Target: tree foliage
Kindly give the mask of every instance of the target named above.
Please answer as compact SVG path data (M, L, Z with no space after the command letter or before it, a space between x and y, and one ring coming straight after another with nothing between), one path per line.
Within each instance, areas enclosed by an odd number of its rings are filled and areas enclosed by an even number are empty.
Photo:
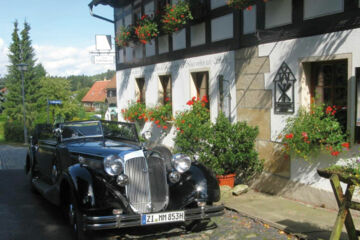
M81 107L78 101L71 96L73 95L70 89L70 81L64 78L47 77L43 77L40 81L40 89L36 96L38 100L36 106L38 114L36 122L47 122L47 117L48 111L47 107L48 100L61 100L63 104L59 105L50 105L49 108L50 122L53 122L57 119L68 120L72 120L79 112Z
M46 73L44 68L40 65L36 65L35 53L31 43L30 34L30 25L26 22L24 23L24 27L19 36L18 22L15 20L14 26L14 30L12 34L12 42L10 46L10 52L8 56L11 64L8 67L8 72L5 84L8 90L5 104L5 113L9 118L10 120L23 121L22 87L22 81L21 72L17 69L17 65L21 63L27 64L27 69L24 73L24 89L25 97L26 121L27 126L29 126L35 121L37 112L36 108L37 102L37 94L40 88L39 81L40 78L45 76Z

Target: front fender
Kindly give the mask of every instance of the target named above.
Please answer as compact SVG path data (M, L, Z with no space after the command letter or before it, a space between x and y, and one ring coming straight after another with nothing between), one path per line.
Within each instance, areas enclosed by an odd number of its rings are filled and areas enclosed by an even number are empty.
M209 203L216 202L220 200L220 189L217 181L213 173L200 163L193 163L191 167L187 172L183 174L179 183L175 184L170 187L170 194L171 202L175 205L172 207L184 207L190 204L195 201L207 202Z
M73 193L79 208L90 208L95 206L94 185L94 177L90 169L85 166L79 164L75 164L67 169L63 176L62 184L68 184L69 189L67 189ZM61 190L63 195L63 191L65 192L68 190Z

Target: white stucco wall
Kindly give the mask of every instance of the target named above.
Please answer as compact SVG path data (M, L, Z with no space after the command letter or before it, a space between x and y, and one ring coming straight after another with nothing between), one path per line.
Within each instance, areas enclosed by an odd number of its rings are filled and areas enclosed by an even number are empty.
M351 69L349 74L348 101L348 130L353 134L355 114L355 67L360 67L360 50L357 46L360 38L360 29L351 30L309 37L259 45L259 56L269 56L270 60L270 73L265 74L265 87L273 91L273 80L282 62L286 62L294 74L297 80L295 84L295 114L293 115L278 115L271 111L271 138L274 142L283 129L286 123L286 119L295 115L298 111L301 104L301 62L313 57L326 57L335 56L343 55L350 56L348 60L348 69ZM291 162L291 180L311 185L312 187L332 191L327 179L321 179L316 173L316 168L329 165L329 159L333 163L339 161L340 164L342 160L348 158L353 154L347 155L343 155L336 159L328 154L316 157L316 164L310 165L299 159L293 159ZM360 146L354 146L353 149L358 150Z
M209 90L210 110L211 120L215 122L218 112L219 95L218 90L218 76L223 75L225 80L231 81L231 90L232 119L236 121L236 115L234 109L236 105L236 92L234 68L234 52L227 52L216 54L208 55L169 62L162 63L135 68L122 70L117 72L117 100L118 112L121 113L121 109L127 108L129 104L135 100L135 78L141 77L145 77L145 87L146 91L145 95L147 107L155 107L158 103L158 75L171 75L172 81L172 90L173 112L174 117L178 113L188 108L186 102L193 97L190 90L191 82L191 72L209 71ZM172 139L174 136L174 128L170 132L166 137L160 141L163 144L173 147ZM158 137L160 133L159 129L154 128L155 124L147 123L142 131L149 130L153 130L155 136ZM123 117L119 114L119 120L122 121Z

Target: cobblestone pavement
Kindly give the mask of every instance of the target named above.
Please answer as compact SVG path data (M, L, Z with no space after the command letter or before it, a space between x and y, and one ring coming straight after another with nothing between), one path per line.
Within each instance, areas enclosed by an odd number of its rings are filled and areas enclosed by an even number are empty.
M179 240L193 239L194 240L240 240L244 239L261 240L271 240L275 239L288 240L294 240L298 238L287 234L270 226L241 215L231 211L226 211L224 216L214 218L205 226L199 229L201 231L191 232L187 232L184 227L180 227L166 228L158 226L154 226L150 229L144 229L140 232L138 228L128 229L126 234L121 235L117 235L118 232L114 231L106 234L113 234L113 237L108 239L140 239ZM94 237L98 240L97 236ZM100 235L101 233L95 235Z
M64 220L61 215L60 209L49 203L39 195L31 193L28 180L24 174L23 168L26 154L26 147L14 146L0 145L0 240L18 240L34 239L41 240L72 239L73 235L71 229ZM155 225L144 228L131 228L127 229L95 232L91 234L91 239L102 240L106 239L110 240L131 239L159 239L163 240L167 239L176 240L184 239L205 240L219 239L225 240L252 239L256 240L289 239L295 240L296 238L276 229L231 211L227 211L224 216L214 218L196 231L186 231L184 225Z
M24 167L24 163L25 161L27 148L22 146L21 146L0 145L0 170L3 169L21 169Z

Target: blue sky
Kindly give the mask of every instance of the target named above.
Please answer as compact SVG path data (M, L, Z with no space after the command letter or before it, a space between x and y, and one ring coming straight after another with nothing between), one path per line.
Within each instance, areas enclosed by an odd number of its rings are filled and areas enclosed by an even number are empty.
M89 11L88 4L91 0L64 0L60 1L52 0L14 0L2 2L0 9L0 75L6 75L7 55L7 49L11 42L11 35L13 31L13 22L18 19L20 29L22 29L25 19L31 26L30 36L36 53L37 60L42 63L50 75L91 74L105 71L109 68L115 68L111 65L95 65L91 63L89 51L94 50L95 38L95 34L101 34L114 35L114 25L104 21L90 16ZM100 5L94 8L94 13L112 19L113 17L113 11L112 7Z

